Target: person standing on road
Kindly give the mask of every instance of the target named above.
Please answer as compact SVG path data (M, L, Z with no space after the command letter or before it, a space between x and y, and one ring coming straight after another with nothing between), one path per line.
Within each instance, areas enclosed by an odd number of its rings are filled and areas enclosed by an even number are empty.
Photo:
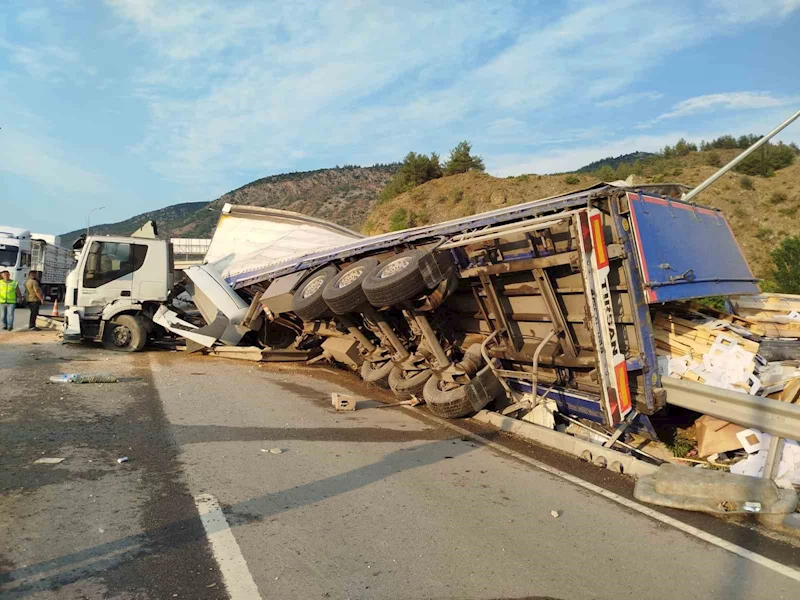
M33 331L41 331L36 325L36 322L43 300L42 290L37 278L38 272L34 271L30 271L25 286L25 299L30 312L29 323L29 329Z
M13 329L15 308L18 300L21 300L21 293L16 281L11 280L9 271L5 270L0 273L0 319L3 329L9 331Z

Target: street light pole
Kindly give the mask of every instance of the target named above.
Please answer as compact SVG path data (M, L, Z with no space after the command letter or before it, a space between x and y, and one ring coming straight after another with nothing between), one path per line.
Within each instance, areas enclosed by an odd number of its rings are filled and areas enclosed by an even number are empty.
M86 230L86 235L87 239L89 237L90 227L90 220L92 212L93 212L97 210L101 210L105 208L106 207L102 206L100 207L92 208L87 215Z

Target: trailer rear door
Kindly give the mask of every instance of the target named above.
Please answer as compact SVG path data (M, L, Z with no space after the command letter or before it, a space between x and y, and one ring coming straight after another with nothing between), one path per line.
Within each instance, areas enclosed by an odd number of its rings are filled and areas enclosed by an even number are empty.
M649 304L710 296L759 293L756 282L728 223L721 212L667 198L628 191L627 196L630 211L631 223L647 300Z

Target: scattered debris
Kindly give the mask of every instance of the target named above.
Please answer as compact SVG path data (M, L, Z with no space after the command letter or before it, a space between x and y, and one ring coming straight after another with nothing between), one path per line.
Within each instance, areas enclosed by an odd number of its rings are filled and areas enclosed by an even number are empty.
M283 450L280 448L273 448L268 451L272 454L279 454L283 453Z
M561 511L556 510L552 510L550 513L553 518L559 518L561 514Z
M91 374L85 374L74 373L70 374L61 374L56 376L52 376L49 378L50 382L57 383L75 383L79 384L90 383L117 383L118 381L116 377L107 373Z
M355 411L358 400L353 396L341 394L334 392L331 394L332 404L336 411L342 412L349 411Z
M65 460L65 458L45 457L46 458L41 458L34 461L34 464L58 464Z
M708 415L704 415L695 421L695 426L697 445L697 453L699 457L708 457L711 461L711 456L743 448L742 442L738 439L738 434L745 431L745 428Z
M764 329L767 336L771 337L800 338L800 300L797 295L777 294L761 294L756 296L740 296L731 298L732 304L737 314L757 324Z
M129 462L129 457L125 456L117 459L117 463L121 464L124 463Z
M748 456L731 466L731 473L756 477L762 477L765 469L772 435L751 429L741 432L738 436ZM775 478L776 483L781 487L788 489L793 485L800 485L800 444L792 440L784 440L783 450Z

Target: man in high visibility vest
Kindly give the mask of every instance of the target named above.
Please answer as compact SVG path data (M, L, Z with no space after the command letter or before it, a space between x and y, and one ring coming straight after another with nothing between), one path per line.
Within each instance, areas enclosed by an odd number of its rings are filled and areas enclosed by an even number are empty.
M9 271L5 270L0 273L0 321L2 321L2 326L4 330L12 330L14 322L14 314L17 302L21 299L21 292L16 281L11 280Z

